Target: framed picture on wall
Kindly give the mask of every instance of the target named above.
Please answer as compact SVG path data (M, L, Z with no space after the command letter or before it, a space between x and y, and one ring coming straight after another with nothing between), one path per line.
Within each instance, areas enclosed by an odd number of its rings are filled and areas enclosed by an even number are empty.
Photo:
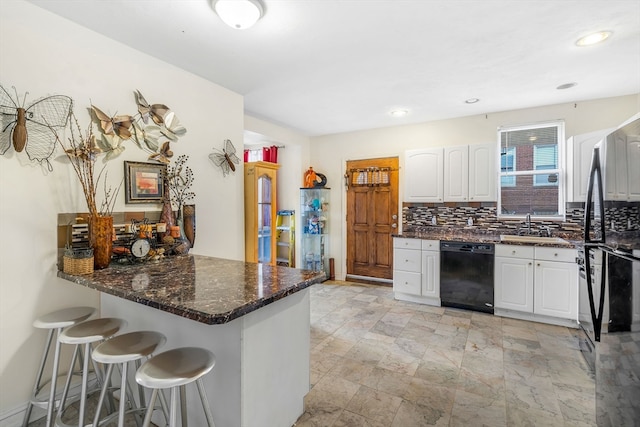
M148 203L161 203L163 195L164 189L163 173L166 173L166 165L160 164L124 161L125 173L125 204Z

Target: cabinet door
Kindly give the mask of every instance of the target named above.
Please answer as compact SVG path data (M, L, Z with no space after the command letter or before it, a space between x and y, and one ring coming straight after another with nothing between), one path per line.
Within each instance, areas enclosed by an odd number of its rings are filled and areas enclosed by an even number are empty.
M428 297L439 298L440 294L439 292L440 278L440 251L422 251L422 295Z
M640 201L640 135L627 135L627 162L628 168L627 172L628 178L628 201Z
M568 193L567 198L569 202L585 202L593 149L597 143L614 129L611 128L574 136L568 139L567 143L568 149L568 159L567 163L568 167L567 173L568 179Z
M405 188L404 201L409 202L443 202L443 149L441 148L430 149L410 150L405 152L405 167L404 174Z
M496 167L497 145L493 144L478 144L469 146L469 201L497 201L497 171Z
M532 313L534 308L533 259L527 259L517 258L495 257L495 273L494 306L500 308Z
M577 309L578 301L577 294L578 266L574 263L543 261L535 260L534 297L534 313L573 320L577 320Z
M460 146L458 147L446 147L444 150L444 201L467 201L469 189L468 146Z

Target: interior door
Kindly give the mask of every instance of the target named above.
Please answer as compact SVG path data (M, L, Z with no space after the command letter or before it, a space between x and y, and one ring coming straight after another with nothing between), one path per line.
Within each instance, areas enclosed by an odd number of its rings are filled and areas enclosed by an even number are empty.
M347 277L358 278L392 279L393 253L392 234L397 232L399 223L398 212L398 157L370 159L347 161L348 186L347 195Z

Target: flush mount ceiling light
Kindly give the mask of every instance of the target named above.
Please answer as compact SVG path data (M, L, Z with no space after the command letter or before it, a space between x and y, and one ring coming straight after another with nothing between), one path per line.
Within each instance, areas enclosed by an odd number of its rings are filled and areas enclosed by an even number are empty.
M464 101L464 102L468 104L474 104L480 101L478 98L470 98Z
M406 116L409 112L408 110L404 109L398 109L396 110L391 110L389 114L393 117L401 117Z
M214 10L224 23L235 29L247 29L254 25L264 14L264 9L260 0L212 0L212 5Z
M558 90L562 90L571 88L577 85L577 83L575 82L569 82L571 83L566 83L558 86L556 89Z
M580 47L589 46L602 42L609 38L612 33L611 31L600 31L583 37L577 40L575 44Z

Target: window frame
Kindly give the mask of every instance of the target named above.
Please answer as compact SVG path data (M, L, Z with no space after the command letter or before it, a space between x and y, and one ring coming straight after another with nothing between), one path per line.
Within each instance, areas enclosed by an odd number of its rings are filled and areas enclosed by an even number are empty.
M512 188L518 185L502 185L502 178L507 177L513 177L516 182L518 176L544 175L557 174L558 180L555 185L558 191L558 206L556 215L539 215L532 212L530 218L540 220L553 220L560 221L565 220L566 216L565 202L566 198L566 160L565 151L566 147L565 134L565 125L564 120L553 120L548 121L509 126L500 126L497 131L498 152L497 170L498 174L497 187L497 217L500 219L525 219L528 214L507 214L502 212L502 188ZM525 170L518 170L515 163L517 159L514 159L514 171L510 172L503 172L501 160L503 150L502 143L502 134L510 132L537 129L547 127L557 127L557 151L558 155L557 164L557 169ZM535 178L533 178L533 187L541 185L535 183ZM533 143L530 146L535 147ZM508 150L510 147L504 147Z

